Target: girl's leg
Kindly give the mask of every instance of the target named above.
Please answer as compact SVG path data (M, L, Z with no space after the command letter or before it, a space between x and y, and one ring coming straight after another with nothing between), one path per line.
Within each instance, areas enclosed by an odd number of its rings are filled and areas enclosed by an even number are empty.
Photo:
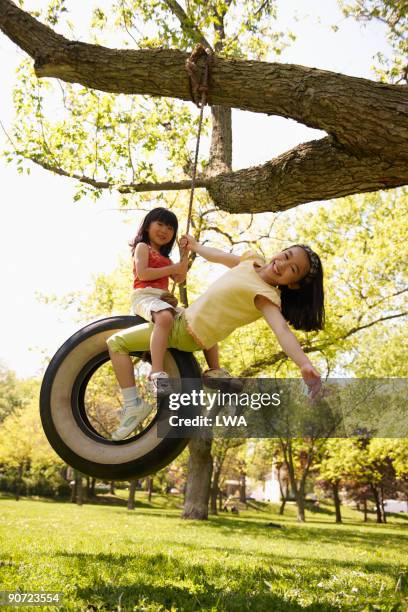
M150 348L152 363L152 368L151 372L152 374L163 371L164 364L163 366L165 352L168 346L168 340L171 328L172 328L174 320L173 311L169 309L170 310L163 310L153 313L154 327L150 341Z
M203 352L209 369L218 369L220 368L219 359L219 355L218 344L215 345L209 349L205 349Z
M113 367L119 383L122 388L132 386L135 384L133 368L132 362L129 356L130 351L140 352L148 350L153 329L153 324L146 323L146 324L134 326L117 332L107 339L107 344Z
M218 345L215 345L209 349L203 351L209 368L210 369L203 373L203 378L207 387L218 389L219 387L218 379L231 379L230 386L232 391L241 391L243 387L242 383L238 380L232 378L230 373L224 368L220 368Z
M152 323L126 329L116 333L107 340L109 352L114 370L121 388L122 394L123 408L121 421L119 426L112 434L112 439L118 441L126 438L151 411L153 407L140 398L135 385L134 370L133 364L129 353L133 351L143 351L148 350L153 327Z
M109 353L113 368L120 387L123 388L135 387L134 367L131 359L129 355L115 352L109 349Z

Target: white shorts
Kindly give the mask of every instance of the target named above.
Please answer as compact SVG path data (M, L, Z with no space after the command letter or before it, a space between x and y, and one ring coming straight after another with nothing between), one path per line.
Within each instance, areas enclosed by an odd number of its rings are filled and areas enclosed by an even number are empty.
M166 292L158 288L146 287L148 288L135 289L132 294L131 299L131 309L133 314L139 315L148 321L152 321L152 313L170 309L175 313L183 310L179 308L175 308L166 302L160 299L161 295Z

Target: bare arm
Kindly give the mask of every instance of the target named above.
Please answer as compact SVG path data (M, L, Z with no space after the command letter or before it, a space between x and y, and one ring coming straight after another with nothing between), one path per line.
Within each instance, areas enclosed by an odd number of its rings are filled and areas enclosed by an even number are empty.
M179 263L180 269L179 273L171 275L172 280L179 284L183 283L186 278L188 270L188 249L183 249L185 250L180 249L180 261Z
M140 280L145 281L156 280L166 276L176 275L182 272L181 262L158 268L148 267L149 251L148 246L144 243L139 243L136 247L134 257L137 275Z
M189 236L183 236L180 240L180 244L183 248L185 246L198 254L208 261L215 263L219 263L231 268L234 267L240 263L240 257L231 253L225 252L215 248L205 246L196 241L192 236L188 235Z
M293 360L300 369L302 376L309 388L311 398L316 396L321 386L321 382L320 375L306 355L303 351L295 335L292 333L278 307L269 300L263 296L257 295L254 302L256 306L262 313L269 326L275 334L280 345L289 358Z

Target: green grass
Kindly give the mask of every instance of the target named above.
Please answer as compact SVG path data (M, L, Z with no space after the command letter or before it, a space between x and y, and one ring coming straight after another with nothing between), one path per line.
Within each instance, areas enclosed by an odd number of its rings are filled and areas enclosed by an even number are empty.
M119 506L91 505L77 506L73 504L41 500L0 498L0 590L43 590L64 592L64 610L201 611L253 611L260 612L310 610L368 610L399 611L408 609L408 521L394 516L387 525L363 524L359 513L344 508L345 524L336 527L330 506L307 514L307 524L297 524L293 506L289 506L285 517L279 517L275 510L245 512L237 516L223 514L206 522L184 521L180 519L179 499L155 497L149 505L144 494L138 492L138 506L133 512ZM266 526L271 521L282 525L281 530Z

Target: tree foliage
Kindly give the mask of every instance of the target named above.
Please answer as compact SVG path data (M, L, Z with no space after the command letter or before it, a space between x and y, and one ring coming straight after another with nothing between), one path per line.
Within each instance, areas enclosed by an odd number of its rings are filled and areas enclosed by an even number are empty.
M408 7L405 0L355 0L351 3L346 0L340 0L340 4L345 15L356 19L364 23L376 20L384 24L387 29L387 39L392 49L392 55L390 58L386 57L381 53L377 53L376 58L378 62L376 69L377 74L383 82L404 83L408 83Z
M11 134L7 158L30 159L50 171L76 179L79 184L78 198L90 187L98 197L102 189L116 189L122 194L141 192L187 189L191 186L191 126L196 124L197 116L170 98L191 99L185 69L186 53L198 40L215 51L214 75L209 99L211 106L211 147L199 167L198 186L206 188L217 207L232 212L256 212L287 209L305 202L406 185L406 88L294 65L260 62L274 60L294 35L275 30L276 6L271 3L196 0L183 7L175 0L168 0L147 5L142 1L114 3L111 10L97 8L86 35L94 44L75 42L56 33L15 6L11 0L1 0L0 27L35 60L35 75L60 78L60 101L54 101L50 88L39 83L27 67L23 69L16 93L17 121ZM327 133L327 137L300 145L264 165L232 171L232 107L291 118ZM65 20L66 4L54 1L39 17L73 37L72 24ZM138 48L113 51L103 44L124 45L123 35ZM133 93L150 94L156 98L134 97ZM58 11L63 12L64 20L58 21Z
M14 146L5 153L9 161L15 156L30 159L46 168L79 179L88 177L90 182L78 181L76 200L88 192L97 198L106 184L118 185L141 181L181 180L191 161L193 141L198 122L197 113L192 106L169 98L157 98L106 93L68 83L39 80L34 73L31 61L26 59L20 65L13 97L16 114L9 142ZM257 2L212 2L210 7L199 0L187 3L187 13L173 0L149 2L142 0L128 0L94 8L89 21L87 35L95 44L120 45L149 49L164 47L188 51L204 37L222 57L242 57L258 59L279 55L294 37L291 32L275 31L276 8L272 2L266 2L259 6ZM68 32L74 27L69 18L69 9L66 2L52 0L34 14L45 22ZM208 132L209 122L207 117L204 130Z
M25 406L37 395L38 389L38 381L30 379L25 381L19 380L14 372L10 370L4 365L0 363L0 423L2 423L7 416L13 413L17 410Z

